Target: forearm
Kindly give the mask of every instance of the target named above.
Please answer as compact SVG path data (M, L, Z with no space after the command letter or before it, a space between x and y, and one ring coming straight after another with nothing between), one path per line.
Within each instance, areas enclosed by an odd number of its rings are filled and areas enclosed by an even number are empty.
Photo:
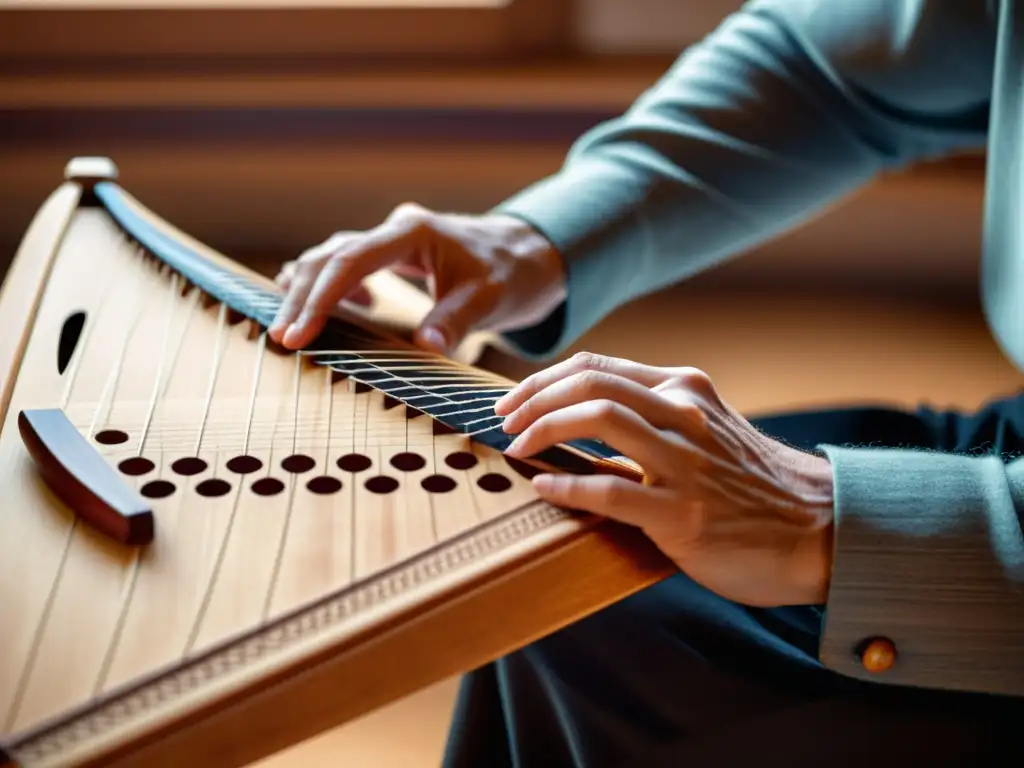
M952 87L966 64L949 51L971 51L977 36L962 12L955 20L959 49L942 46L954 25L933 23L934 5L916 14L921 29L907 27L914 13L900 5L928 5L922 0L865 0L846 12L846 26L826 4L805 0L762 0L747 5L704 41L688 50L662 79L623 116L596 128L576 142L562 170L503 203L498 209L527 220L551 240L562 256L567 274L568 300L545 324L508 336L526 354L545 356L560 351L622 303L681 280L766 241L815 216L883 170L983 139L962 117L974 98L968 85ZM920 100L929 78L944 78L940 97ZM907 51L886 50L902 34ZM955 60L927 62L921 67L921 56L942 56ZM930 46L923 52L909 49L920 37ZM851 30L844 39L832 34L836 24ZM881 103L887 77L895 84ZM942 123L930 119L941 112Z
M884 683L1019 695L1024 695L1024 540L1020 514L1024 507L1024 462L1005 465L999 457L973 457L923 452L825 447L834 471L835 516L833 554L821 651L822 662L841 673ZM865 641L876 636L890 639L895 646L898 660L890 670L876 674L867 673L857 653Z

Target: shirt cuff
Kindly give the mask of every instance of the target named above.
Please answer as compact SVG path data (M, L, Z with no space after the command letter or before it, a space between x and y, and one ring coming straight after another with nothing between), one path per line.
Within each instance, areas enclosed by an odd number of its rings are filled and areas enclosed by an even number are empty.
M821 662L841 674L882 683L1019 695L1024 693L1024 653L1020 652L1024 631L1024 542L1006 467L999 457L979 457L905 450L844 448L821 445L833 466L835 505L834 558L820 650ZM887 638L896 648L896 661L887 671L868 673L858 654L872 638Z

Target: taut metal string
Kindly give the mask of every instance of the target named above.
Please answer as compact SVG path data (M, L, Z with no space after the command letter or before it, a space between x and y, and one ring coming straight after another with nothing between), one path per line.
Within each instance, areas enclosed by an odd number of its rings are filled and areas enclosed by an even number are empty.
M94 696L102 691L116 655L124 629L140 572L140 563L143 555L139 549L134 549L128 577L119 613L112 635L111 641L104 656L93 690ZM169 289L159 362L157 367L152 396L143 427L136 456L141 456L161 390L171 331L177 305L177 275L172 273Z

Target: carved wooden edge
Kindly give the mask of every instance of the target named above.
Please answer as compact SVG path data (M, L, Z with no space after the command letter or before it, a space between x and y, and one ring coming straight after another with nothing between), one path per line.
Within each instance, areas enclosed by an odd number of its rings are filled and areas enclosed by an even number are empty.
M537 500L469 531L359 583L340 590L181 663L123 687L26 732L7 737L6 750L20 764L77 762L116 744L120 732L146 718L148 731L184 714L188 697L231 679L237 689L260 681L242 674L253 666L262 665L331 632L338 625L416 588L423 587L447 577L467 565L506 551L563 523L577 523L558 540L580 533L596 525L572 513ZM159 718L151 717L157 709L165 710Z
M38 210L22 240L0 289L0 327L5 331L0 337L0 370L6 373L0 381L0 425L5 421L22 360L40 304L48 276L68 226L82 196L82 187L74 181L68 181L55 190Z

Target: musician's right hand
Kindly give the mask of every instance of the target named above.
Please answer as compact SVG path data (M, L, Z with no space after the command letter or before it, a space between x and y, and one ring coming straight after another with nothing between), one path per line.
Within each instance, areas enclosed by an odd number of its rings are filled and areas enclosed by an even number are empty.
M269 334L274 341L292 350L307 346L320 333L329 313L344 299L359 299L364 278L386 267L406 276L426 278L436 303L413 336L422 347L442 354L454 348L468 333L485 330L497 332L526 327L543 321L565 298L565 279L561 258L549 241L524 221L510 216L494 214L476 216L438 213L410 203L400 206L380 225L368 231L339 232L282 267L278 280L287 293Z

